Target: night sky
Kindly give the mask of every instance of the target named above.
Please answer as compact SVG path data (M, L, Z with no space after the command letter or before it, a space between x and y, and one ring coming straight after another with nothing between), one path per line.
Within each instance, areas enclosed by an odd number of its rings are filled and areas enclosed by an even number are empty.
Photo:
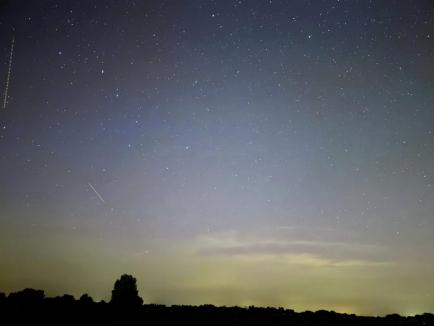
M138 278L140 294L147 303L282 306L300 311L324 309L361 314L413 313L434 312L434 3L430 0L411 1L325 0L284 0L59 1L0 1L0 74L2 101L8 83L7 106L0 111L0 290L7 293L29 287L44 289L48 295L88 293L96 299L109 300L114 281L125 272ZM15 41L9 83L7 79L13 37Z

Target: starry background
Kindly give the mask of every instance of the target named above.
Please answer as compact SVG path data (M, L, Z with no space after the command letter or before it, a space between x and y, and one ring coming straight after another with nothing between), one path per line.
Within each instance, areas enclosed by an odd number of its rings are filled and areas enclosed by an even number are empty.
M333 1L329 0L283 1L276 0L222 1L26 1L0 1L0 36L1 82L5 86L12 38L15 44L7 107L0 112L0 291L9 292L28 287L45 289L48 295L89 293L96 299L109 299L114 280L123 272L136 275L144 301L168 304L195 304L283 306L297 310L324 309L365 314L434 312L434 22L433 1Z

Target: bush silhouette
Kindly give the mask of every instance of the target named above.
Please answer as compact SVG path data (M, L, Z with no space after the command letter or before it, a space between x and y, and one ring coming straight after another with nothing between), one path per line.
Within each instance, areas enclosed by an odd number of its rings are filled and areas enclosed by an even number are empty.
M6 303L7 299L6 294L2 292L0 292L0 305L4 305Z
M30 306L35 307L40 305L44 302L45 294L43 290L37 290L29 288L27 288L18 292L10 293L8 297L8 301L13 305L18 306Z
M116 306L126 308L130 307L131 308L141 306L143 302L142 298L138 294L137 283L136 279L132 276L127 274L123 274L115 283L112 291L112 295L110 303Z
M92 305L94 302L93 298L86 293L82 295L81 296L79 299L79 303L83 305Z

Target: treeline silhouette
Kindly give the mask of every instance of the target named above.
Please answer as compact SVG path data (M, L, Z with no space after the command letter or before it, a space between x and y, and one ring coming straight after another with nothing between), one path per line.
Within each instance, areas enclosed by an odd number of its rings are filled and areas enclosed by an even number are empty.
M64 325L96 324L101 325L108 324L133 325L239 325L402 325L434 325L434 314L426 314L406 317L395 314L382 317L357 316L353 314L342 314L331 311L322 310L315 312L309 311L298 313L290 309L268 307L264 308L251 306L247 308L206 305L197 306L177 305L168 306L156 304L143 304L143 300L138 295L136 279L132 276L124 274L115 282L110 302L101 301L96 303L88 294L83 294L78 300L67 294L56 297L46 297L44 291L27 288L23 290L6 295L0 292L0 325L14 325L18 324L37 325L45 325L49 324Z

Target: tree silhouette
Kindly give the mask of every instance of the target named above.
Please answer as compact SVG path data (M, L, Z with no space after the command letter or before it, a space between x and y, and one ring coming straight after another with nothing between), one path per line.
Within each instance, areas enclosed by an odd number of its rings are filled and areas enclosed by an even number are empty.
M94 300L86 293L82 295L79 299L79 303L85 305L90 305L94 303Z
M0 292L0 305L2 305L6 303L7 299L6 295L4 294L6 293Z
M131 307L131 308L141 306L143 302L142 298L138 295L137 284L136 279L132 276L127 274L123 274L115 283L112 291L111 304L124 308Z
M40 305L44 302L45 295L43 290L37 290L29 288L16 292L12 293L9 294L8 299L9 302L14 305L23 307L24 306L30 306L35 307Z

